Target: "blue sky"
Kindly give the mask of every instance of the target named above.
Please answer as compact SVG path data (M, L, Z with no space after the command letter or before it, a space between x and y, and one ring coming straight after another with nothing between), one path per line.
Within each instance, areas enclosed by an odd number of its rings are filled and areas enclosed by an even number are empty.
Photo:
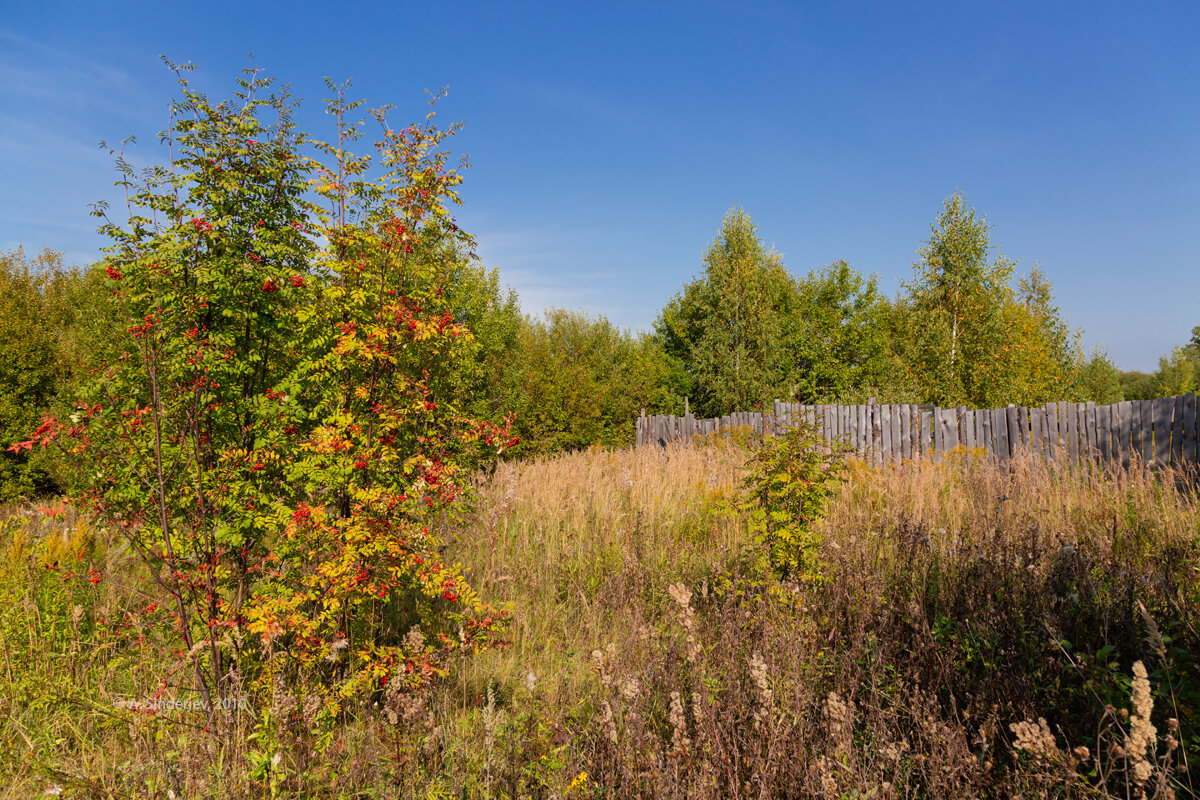
M193 82L214 96L227 96L248 55L304 98L301 124L316 134L325 131L323 78L353 79L356 94L375 104L394 103L397 123L424 115L424 90L450 86L438 119L466 123L452 149L471 158L459 220L531 313L549 304L584 309L628 328L648 329L661 306L701 269L701 257L730 207L743 206L794 274L843 258L896 294L946 197L959 190L993 225L992 240L1026 272L1036 261L1051 279L1062 309L1090 347L1103 346L1124 369L1154 369L1158 356L1187 340L1200 312L1200 3L1155 3L575 3L64 3L6 0L0 25L0 249L54 247L79 264L93 261L103 244L87 206L114 197L112 163L96 142L137 135L136 160L153 162L174 84L158 55L198 65Z

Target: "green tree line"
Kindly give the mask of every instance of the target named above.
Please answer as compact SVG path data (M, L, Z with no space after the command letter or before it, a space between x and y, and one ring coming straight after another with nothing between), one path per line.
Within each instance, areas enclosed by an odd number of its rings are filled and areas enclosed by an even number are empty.
M989 407L1011 403L1031 405L1054 400L1110 402L1187 393L1200 387L1200 325L1189 340L1162 357L1156 373L1122 372L1103 351L1082 352L1079 329L1072 329L1055 301L1051 281L1037 265L1024 273L993 244L987 219L957 193L946 200L896 298L884 296L876 280L840 260L800 275L787 270L781 255L765 246L750 216L741 208L729 211L702 258L699 272L663 307L649 332L624 331L604 317L555 308L533 317L522 312L516 293L503 288L499 273L460 253L445 287L454 316L472 331L468 355L448 378L466 411L478 418L512 417L520 443L509 452L515 456L630 443L638 413L682 413L686 398L695 414L710 416L759 407L776 399L803 402L912 402ZM0 437L6 445L25 436L106 347L112 347L110 295L100 266L67 268L60 254L48 249L32 257L21 248L0 254ZM5 451L0 458L0 501L64 489L52 455Z

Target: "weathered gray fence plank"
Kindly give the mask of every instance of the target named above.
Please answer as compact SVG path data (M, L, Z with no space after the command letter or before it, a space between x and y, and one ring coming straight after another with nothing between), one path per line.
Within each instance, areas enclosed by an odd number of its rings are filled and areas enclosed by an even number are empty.
M1154 437L1155 441L1154 458L1155 463L1159 465L1165 465L1169 463L1170 457L1170 437L1175 402L1173 398L1163 398L1154 400Z
M1016 405L1009 405L1004 410L1006 422L1006 432L1008 439L1008 448L1010 456L1014 456L1020 451L1021 445L1021 435L1019 427L1019 420Z
M920 432L919 430L920 456L930 457L934 456L933 440L933 411L922 408L919 413Z
M993 426L995 437L996 447L996 451L1001 461L1005 462L1011 457L1010 438L1008 428L1007 409L996 409L992 411L993 417Z
M1140 427L1141 441L1140 453L1144 464L1152 463L1154 457L1153 440L1153 424L1154 404L1153 400L1140 401L1140 411L1141 423Z
M1065 462L1069 464L1074 462L1078 456L1077 431L1077 416L1075 412L1074 404L1061 401L1057 404L1058 408L1059 431L1062 450L1062 455Z
M877 406L877 412L879 416L879 438L876 444L876 463L887 464L891 459L892 423L890 412L891 406L887 405Z
M1045 418L1046 452L1048 460L1052 461L1058 459L1060 450L1059 439L1058 408L1057 403L1048 403L1044 405Z
M958 413L956 409L946 409L942 410L943 442L944 452L948 454L958 446Z
M1183 442L1183 457L1184 461L1200 462L1200 454L1197 450L1197 445L1200 440L1200 432L1197 428L1197 396L1193 394L1184 395L1183 432L1182 436Z
M1044 428L1044 408L1034 407L1029 410L1030 416L1030 430L1031 448L1034 458L1041 459L1045 459Z
M1183 463L1183 436L1185 405L1185 396L1173 397L1174 403L1171 432L1170 436L1171 442L1170 458L1172 464L1177 466Z
M941 409L935 409L931 414L933 450L934 460L940 461L945 451L944 436L944 429L941 419Z
M1107 463L1112 457L1110 424L1113 407L1105 404L1096 408L1096 423L1098 455L1101 460Z
M901 451L902 447L901 416L901 407L897 404L889 404L889 411L891 422L890 427L891 435L889 445L890 459L890 463L898 461L902 458Z
M1134 450L1134 445L1131 434L1135 408L1132 401L1121 401L1118 405L1118 416L1117 439L1120 450L1122 465L1126 469L1130 466ZM1140 439L1138 444L1140 448Z
M1100 445L1098 437L1099 433L1096 424L1098 418L1096 414L1096 402L1092 401L1088 401L1084 411L1087 422L1087 457L1095 461L1100 455Z

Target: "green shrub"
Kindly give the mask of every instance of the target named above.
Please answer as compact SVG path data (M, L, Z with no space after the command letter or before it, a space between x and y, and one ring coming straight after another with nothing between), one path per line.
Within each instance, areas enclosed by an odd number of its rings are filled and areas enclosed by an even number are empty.
M779 435L765 437L749 462L750 474L747 481L752 503L751 529L759 543L765 547L771 566L779 577L819 581L823 573L819 552L821 541L816 528L842 470L843 465L840 450L826 446L813 424L802 422Z

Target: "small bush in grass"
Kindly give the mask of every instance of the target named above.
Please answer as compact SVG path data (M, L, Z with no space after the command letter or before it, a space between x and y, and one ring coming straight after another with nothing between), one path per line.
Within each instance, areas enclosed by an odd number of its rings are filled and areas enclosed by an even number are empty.
M820 538L816 526L842 473L843 461L839 449L826 446L813 425L803 421L779 435L762 437L750 461L750 474L746 483L752 504L751 529L759 543L765 547L771 567L780 578L819 581L823 574L820 558Z

